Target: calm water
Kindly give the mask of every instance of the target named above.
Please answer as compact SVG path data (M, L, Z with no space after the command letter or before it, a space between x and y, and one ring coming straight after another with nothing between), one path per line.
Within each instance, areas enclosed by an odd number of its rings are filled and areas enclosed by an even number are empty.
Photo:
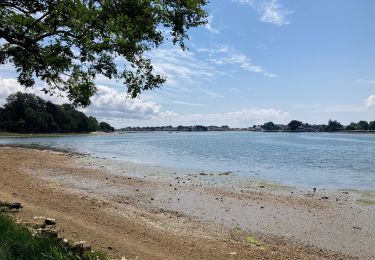
M117 134L57 137L29 138L0 138L0 143L30 143L54 146L55 147L73 149L77 151L110 158L116 157L116 160L129 161L154 165L165 166L181 169L212 171L218 172L231 171L243 176L255 177L261 179L275 181L290 185L303 186L323 186L331 188L349 188L369 190L375 190L375 135L367 134L284 133L221 132L191 133L161 133L145 133Z

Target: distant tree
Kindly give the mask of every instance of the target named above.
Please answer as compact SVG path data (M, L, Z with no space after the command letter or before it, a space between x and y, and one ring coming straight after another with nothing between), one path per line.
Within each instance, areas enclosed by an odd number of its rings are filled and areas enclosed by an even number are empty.
M99 124L96 118L91 116L88 119L88 125L87 127L89 132L95 132L99 130L100 128L99 129Z
M114 128L107 123L105 122L100 122L99 127L100 131L107 132L114 132Z
M369 121L369 130L375 130L375 121L371 121L370 123Z
M329 120L328 124L327 131L332 132L338 131L343 129L343 127L341 123L340 123L336 120Z
M345 129L351 131L357 130L358 129L358 125L356 123L352 122L347 126L346 127Z
M294 131L298 129L298 128L302 126L303 123L301 121L293 120L288 124L288 129Z
M262 128L263 129L267 131L272 131L277 130L280 128L272 122L268 122L266 123L261 126Z
M358 130L365 130L365 131L369 130L369 123L366 121L359 121L357 125L358 126Z
M135 97L143 91L161 86L165 81L164 77L155 73L150 60L145 53L163 43L165 39L169 40L185 49L184 41L188 38L187 33L188 29L202 25L206 23L207 12L204 8L208 1L204 0L104 0L61 0L57 1L25 0L0 1L0 64L11 63L16 68L19 83L26 87L33 87L36 77L47 83L44 91L53 94L55 90L65 91L74 104L86 106L90 104L90 97L96 93L94 82L95 77L99 74L110 79L114 78L124 83L131 97ZM171 37L166 36L164 31L169 31Z
M208 131L208 128L205 126L200 125L197 125L193 126L192 130L195 131Z

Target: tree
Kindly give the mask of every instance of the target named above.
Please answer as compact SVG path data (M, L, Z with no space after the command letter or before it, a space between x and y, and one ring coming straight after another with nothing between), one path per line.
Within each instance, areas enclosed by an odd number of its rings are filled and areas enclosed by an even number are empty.
M369 121L369 130L375 130L375 121L371 121L370 123Z
M358 125L358 129L361 130L365 130L365 131L369 130L369 123L366 121L359 121L357 125Z
M28 133L67 132L75 132L79 133L86 132L90 132L99 130L99 125L97 120L93 117L88 117L83 113L76 110L71 104L58 105L46 101L32 94L18 92L7 97L7 102L4 106L4 108L0 108L0 131L7 131ZM113 127L103 121L100 126L107 131L114 131Z
M262 125L262 129L266 130L267 131L272 131L277 130L280 128L272 122L268 122Z
M55 0L42 1L38 0L9 0L0 2L0 64L12 63L18 72L18 82L25 87L33 87L37 78L47 83L47 87L43 89L46 93L53 94L56 90L65 91L72 102L76 105L86 106L90 104L90 97L96 93L94 82L96 75L101 75L122 81L127 88L127 93L134 98L143 91L159 87L165 82L165 78L155 72L150 60L145 54L150 50L157 47L165 41L166 35L163 30L170 31L173 44L178 44L185 50L184 42L188 37L187 32L190 28L199 26L206 23L207 12L203 9L207 3L207 0Z
M329 120L328 124L327 131L332 132L338 131L343 129L343 127L341 123L340 123L336 120Z
M99 127L100 130L104 132L114 132L114 128L107 123L105 122L100 122Z
M357 130L358 126L356 123L352 122L344 129L351 131Z
M301 121L293 120L288 124L288 129L292 131L294 131L298 129L298 128L302 126L303 123Z

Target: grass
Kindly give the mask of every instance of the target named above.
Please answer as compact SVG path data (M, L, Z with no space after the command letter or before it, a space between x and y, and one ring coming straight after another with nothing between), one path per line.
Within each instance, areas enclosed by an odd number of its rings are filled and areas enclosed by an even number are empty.
M15 260L22 260L26 259L31 260L45 260L49 259L58 260L74 260L78 259L85 260L103 260L107 259L103 253L93 252L89 252L79 259L61 245L57 239L45 236L33 236L25 226L15 223L13 219L10 216L0 213L0 259Z
M239 226L236 226L235 228L234 226L233 233L232 233L235 237L239 237L242 241L242 239L248 244L252 246L256 246L257 247L261 250L267 250L267 249L266 245L265 245L256 239L251 233L247 232L240 227Z
M245 239L246 241L247 242L252 245L259 246L260 246L260 243L250 234L248 234Z

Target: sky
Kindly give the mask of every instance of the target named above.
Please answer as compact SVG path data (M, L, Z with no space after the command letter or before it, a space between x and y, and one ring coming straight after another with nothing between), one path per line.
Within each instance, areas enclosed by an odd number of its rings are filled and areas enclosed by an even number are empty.
M375 1L371 0L222 0L212 0L207 7L209 14L207 25L189 31L190 40L186 43L190 51L182 51L179 47L167 42L148 54L156 70L167 77L167 81L161 89L144 92L138 99L128 99L125 95L125 87L120 83L101 77L97 77L98 94L92 98L92 105L81 110L88 114L110 123L115 127L171 125L228 125L232 127L246 127L270 121L277 123L287 123L293 119L311 123L325 123L330 119L338 120L344 124L361 120L375 120ZM4 103L6 97L10 94L23 89L16 81L16 73L10 64L0 66L0 106ZM45 97L62 104L67 99L56 97ZM29 91L44 97L37 87Z

